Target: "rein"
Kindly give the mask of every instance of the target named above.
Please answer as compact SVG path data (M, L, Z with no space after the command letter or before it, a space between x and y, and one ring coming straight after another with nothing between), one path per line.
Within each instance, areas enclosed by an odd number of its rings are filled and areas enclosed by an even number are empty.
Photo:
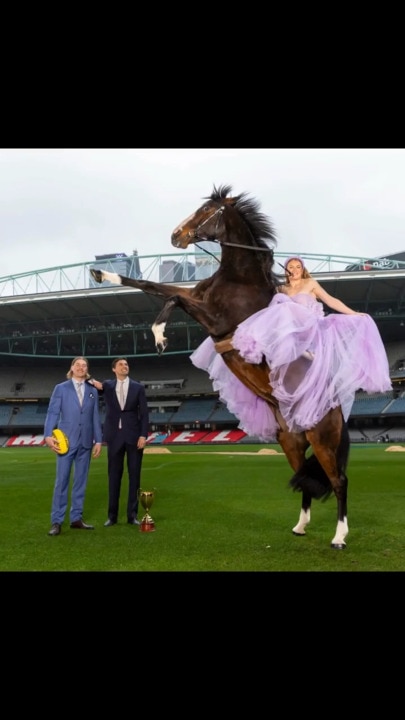
M216 237L208 237L204 240L219 244L221 246L229 246L256 251L273 252L273 248L265 247L267 248L255 247L250 245L246 245L238 243L234 243L220 240ZM225 205L222 205L203 221L199 224L195 230L189 233L189 237L197 238L203 241L199 234L200 229L209 221L213 219L218 214L222 215L225 209ZM207 254L211 255L219 264L220 261L214 254L202 247L196 242L195 245L201 250ZM277 262L278 265L283 268L284 271L291 275L281 263ZM216 224L216 229L217 231L220 218L218 216Z
M249 246L241 244L221 241L217 239L212 239L211 237L210 242L214 242L222 246L231 246L251 250L269 252L273 249L270 248L261 248ZM205 248L201 247L198 243L195 243L196 247L213 257L219 264L220 262L216 256ZM276 261L279 266L288 274L291 274L284 266L281 262Z
M214 239L213 242L217 242L218 244L226 246L230 246L257 251L270 252L274 249L271 248L264 248L245 245L243 244L227 242L228 241L221 241L217 239Z
M214 242L222 246L229 246L258 251L268 252L272 252L272 248L263 248L255 247L237 243L233 243L225 241L222 241L215 237L206 238L207 241ZM216 210L214 211L212 215L211 215L198 225L196 229L191 233L190 231L189 235L202 240L199 235L199 232L204 225L209 221L213 219L218 214L222 215L223 211L225 210L225 206L221 206ZM219 262L218 258L215 257L212 253L201 247L196 243L197 247L213 257ZM216 225L217 230L220 217L219 219L218 217Z

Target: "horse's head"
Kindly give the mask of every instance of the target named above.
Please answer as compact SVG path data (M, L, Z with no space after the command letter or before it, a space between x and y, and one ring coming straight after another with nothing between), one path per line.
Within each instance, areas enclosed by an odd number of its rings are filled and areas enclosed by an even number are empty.
M273 226L269 218L260 212L258 202L244 193L231 197L231 186L221 186L217 189L214 185L213 192L198 209L179 224L174 230L171 236L171 243L177 248L185 248L200 241L211 241L218 242L223 252L222 257L229 246L239 248L239 252L243 252L245 256L240 264L248 263L251 268L255 264L261 268L266 275L270 274L274 259L273 249L277 242Z
M235 205L237 198L227 197L231 190L230 186L223 186L217 190L215 187L213 192L195 212L180 223L174 230L171 237L172 245L178 248L185 248L190 244L200 241L215 241L219 242L225 231L224 218L223 216L226 208Z
M171 242L175 247L185 249L191 244L201 241L216 241L220 244L226 244L225 239L230 233L249 236L249 245L253 247L269 247L265 241L270 242L273 247L277 244L274 228L269 218L259 211L259 205L257 201L249 197L244 193L231 197L231 186L221 186L217 189L214 185L213 192L197 210L181 222L174 230L171 236Z

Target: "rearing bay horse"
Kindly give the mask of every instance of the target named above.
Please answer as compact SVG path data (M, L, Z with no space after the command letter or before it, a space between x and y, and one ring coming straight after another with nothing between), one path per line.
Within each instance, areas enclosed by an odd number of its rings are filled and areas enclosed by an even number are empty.
M303 536L310 519L312 499L325 499L334 493L337 501L337 526L330 547L338 549L346 548L345 538L348 532L347 511L347 481L346 470L350 447L348 430L340 407L332 408L314 428L300 432L291 432L284 421L269 383L269 368L264 359L259 364L247 363L232 346L232 337L238 325L249 316L268 305L280 284L280 276L273 271L274 259L273 248L277 243L274 229L270 219L260 212L258 202L243 193L232 197L230 185L217 187L200 207L173 230L171 241L174 247L184 249L194 243L207 240L217 242L221 249L221 259L217 270L211 277L201 280L192 288L129 278L101 270L91 269L92 277L100 283L104 280L136 288L166 300L152 328L158 353L162 353L168 345L164 333L167 322L174 308L179 307L205 328L226 365L241 382L269 406L278 426L276 437L295 473L289 483L292 488L303 493L298 522L293 529L294 535ZM313 453L306 457L306 451L311 447Z

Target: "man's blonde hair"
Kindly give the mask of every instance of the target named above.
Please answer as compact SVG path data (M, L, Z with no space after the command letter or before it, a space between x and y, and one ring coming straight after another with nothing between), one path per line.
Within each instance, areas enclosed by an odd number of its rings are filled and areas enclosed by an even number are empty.
M87 365L87 369L89 369L89 362L87 358L83 356L77 356L72 360L70 368L66 375L67 379L71 379L73 375L72 366L79 360L80 360L84 361ZM90 378L91 377L89 372L87 372L86 375L86 380Z

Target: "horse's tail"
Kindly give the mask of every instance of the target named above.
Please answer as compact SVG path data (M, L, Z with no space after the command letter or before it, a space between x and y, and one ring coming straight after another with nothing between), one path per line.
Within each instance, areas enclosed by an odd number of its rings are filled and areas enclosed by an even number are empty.
M333 488L329 479L316 457L313 453L310 457L306 458L302 467L289 481L289 486L295 491L299 491L307 493L314 499L320 499L324 501L332 494ZM339 475L345 474L349 456L350 445L350 441L347 423L343 423L339 445L337 449L337 462Z

